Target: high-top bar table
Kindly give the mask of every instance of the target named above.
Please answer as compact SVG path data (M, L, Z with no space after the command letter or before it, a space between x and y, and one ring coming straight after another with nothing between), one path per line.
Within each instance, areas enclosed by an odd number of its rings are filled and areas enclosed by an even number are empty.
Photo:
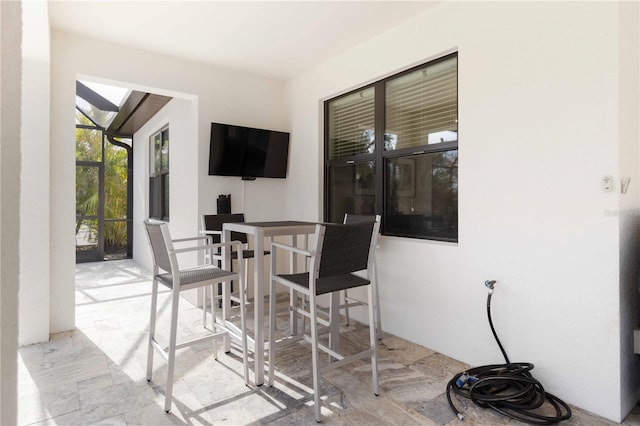
M262 385L264 381L264 352L265 346L264 323L264 303L265 295L264 286L268 281L269 277L265 275L264 260L264 243L265 237L292 236L295 244L298 235L314 234L317 223L313 222L289 221L275 221L273 222L254 222L224 223L223 228L222 242L230 241L232 232L238 232L253 236L254 256L254 339L255 385ZM224 255L224 268L229 269L231 260L230 256ZM295 257L292 261L292 268L295 268Z

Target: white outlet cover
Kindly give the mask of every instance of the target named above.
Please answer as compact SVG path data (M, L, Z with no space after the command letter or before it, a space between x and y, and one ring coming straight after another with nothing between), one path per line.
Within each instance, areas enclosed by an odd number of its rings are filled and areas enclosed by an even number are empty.
M613 176L609 175L606 175L602 177L602 190L606 192L612 192L614 189L614 181Z

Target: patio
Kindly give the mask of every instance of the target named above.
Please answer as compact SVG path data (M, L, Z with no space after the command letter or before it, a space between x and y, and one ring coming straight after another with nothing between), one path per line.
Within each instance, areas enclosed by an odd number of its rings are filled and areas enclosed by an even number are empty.
M292 424L314 424L310 353L307 345L297 345L277 357L277 374L274 388L263 386L253 389L243 386L241 354L235 346L229 354L220 354L217 361L213 359L210 342L179 351L177 359L173 409L169 415L163 412L165 364L159 357L155 359L154 381L150 384L145 379L146 350L150 295L149 273L131 260L118 261L77 264L76 269L76 331L52 335L50 342L23 347L19 351L18 394L18 424L23 425L105 425ZM469 366L430 350L385 333L379 344L380 396L376 398L370 391L370 371L368 362L343 367L323 375L323 423L356 425L391 424L449 425L456 424L509 425L518 423L472 405L467 405L465 422L461 423L449 409L444 392L449 378ZM180 335L200 333L201 311L182 299ZM616 424L573 407L573 417L565 424L584 425L612 425ZM368 327L355 324L343 329L343 345L356 345L367 339ZM159 298L160 316L157 332L160 337L167 334L168 292L164 289ZM640 412L636 408L623 425L640 425Z

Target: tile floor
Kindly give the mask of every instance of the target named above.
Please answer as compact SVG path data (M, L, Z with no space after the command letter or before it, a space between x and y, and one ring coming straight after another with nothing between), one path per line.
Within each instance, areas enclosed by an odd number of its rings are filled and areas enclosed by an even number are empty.
M165 376L164 362L156 355L153 381L149 384L145 379L146 346L150 293L149 274L131 260L77 265L76 273L76 331L52 335L50 342L24 347L19 350L19 425L182 425L223 424L229 425L264 424L293 425L314 424L309 345L293 345L278 355L275 362L278 367L275 386L252 389L243 385L240 353L234 347L229 354L220 354L217 361L213 359L211 342L182 350L177 357L173 409L169 415L163 412ZM465 423L460 422L449 409L444 392L446 384L451 377L469 366L435 352L386 333L379 344L380 397L372 396L369 362L348 365L322 375L323 423L339 425L512 425L520 423L468 404ZM200 331L201 311L182 300L180 335L196 333ZM366 342L368 332L365 326L356 324L344 329L341 344L358 346ZM616 424L574 408L572 418L564 424L577 425L612 425ZM165 290L159 301L161 312L158 335L167 335L168 294ZM636 409L625 421L623 425L640 425L640 410Z

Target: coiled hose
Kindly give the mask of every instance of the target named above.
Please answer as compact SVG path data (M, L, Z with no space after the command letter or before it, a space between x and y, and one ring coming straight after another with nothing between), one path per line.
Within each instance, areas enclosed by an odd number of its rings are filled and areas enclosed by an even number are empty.
M532 377L531 370L535 367L530 363L511 363L496 333L491 316L491 300L495 281L486 281L485 285L490 289L487 299L487 312L489 324L494 337L505 359L505 364L487 365L473 368L457 374L447 384L446 394L449 405L460 420L464 420L464 415L455 405L451 396L452 391L457 396L469 399L482 408L489 408L505 416L527 423L537 425L550 425L571 418L571 408L559 398L545 391L541 383ZM556 415L547 415L543 412L549 412L549 407L553 407ZM541 409L544 404L546 409Z

